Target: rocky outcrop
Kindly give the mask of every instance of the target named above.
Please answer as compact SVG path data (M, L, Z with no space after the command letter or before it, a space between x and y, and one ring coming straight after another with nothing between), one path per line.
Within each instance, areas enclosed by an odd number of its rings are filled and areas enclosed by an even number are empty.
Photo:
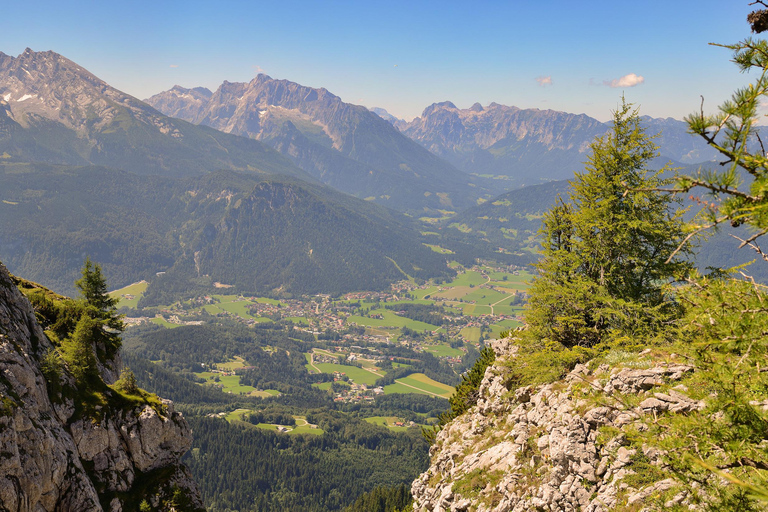
M518 512L531 510L600 512L619 509L641 510L645 501L654 498L669 506L683 502L688 497L684 491L676 491L677 482L664 475L663 452L649 444L628 439L627 431L643 432L660 413L683 413L702 410L704 403L690 397L685 386L679 382L692 371L693 367L673 361L655 362L649 357L610 367L604 364L593 370L580 364L562 381L538 387L506 388L505 365L514 357L512 341L496 341L497 362L486 370L476 406L450 423L439 433L431 450L431 466L413 484L414 510L435 512L458 511Z
M187 510L202 509L199 491L179 459L191 446L191 432L186 422L170 401L148 404L127 403L116 394L105 393L101 402L87 410L78 400L76 383L65 370L61 375L60 392L53 391L51 383L46 381L41 362L53 347L38 323L29 302L17 289L4 266L0 266L0 448L0 510L13 512L42 511L135 511L143 498L156 510L168 509L173 502L173 493L183 496Z

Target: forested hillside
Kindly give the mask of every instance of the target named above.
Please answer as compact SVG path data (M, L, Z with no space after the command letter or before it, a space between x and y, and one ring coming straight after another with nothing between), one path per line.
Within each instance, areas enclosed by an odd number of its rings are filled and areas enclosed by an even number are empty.
M0 163L0 200L0 255L12 270L67 293L86 254L102 264L116 287L149 278L153 281L146 299L151 303L168 302L182 294L210 287L216 280L247 292L278 289L292 293L335 293L358 289L379 289L407 275L424 278L449 274L443 257L424 247L408 219L378 206L337 193L324 187L290 179L222 171L183 180L156 176L142 177L126 172L94 167L75 168L44 165Z

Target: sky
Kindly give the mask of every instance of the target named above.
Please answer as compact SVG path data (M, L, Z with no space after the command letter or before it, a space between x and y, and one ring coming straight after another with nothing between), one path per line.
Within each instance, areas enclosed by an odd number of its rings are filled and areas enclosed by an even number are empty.
M681 118L699 109L702 95L710 112L748 79L730 61L730 51L707 43L732 44L750 35L745 16L753 9L747 0L614 0L400 1L312 1L306 0L236 1L116 0L111 2L76 0L38 0L34 2L7 2L3 7L0 51L14 57L29 47L36 51L52 50L71 59L120 90L142 99L175 86L216 88L224 81L247 82L260 73L314 87L323 87L350 103L382 108L408 121L434 102L451 101L460 108L493 102L525 108L553 109L608 120L622 96L639 106L641 115Z

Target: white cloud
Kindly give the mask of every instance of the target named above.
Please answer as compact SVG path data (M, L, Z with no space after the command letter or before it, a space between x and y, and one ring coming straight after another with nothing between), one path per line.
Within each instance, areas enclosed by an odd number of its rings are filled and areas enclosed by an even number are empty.
M622 88L633 87L644 83L644 77L634 73L630 73L621 77L617 79L609 80L605 80L603 84L613 88Z
M547 85L552 85L552 77L550 76L540 76L535 79L539 86L544 87L549 86Z
M180 67L176 64L172 64L168 67L173 68L177 68Z

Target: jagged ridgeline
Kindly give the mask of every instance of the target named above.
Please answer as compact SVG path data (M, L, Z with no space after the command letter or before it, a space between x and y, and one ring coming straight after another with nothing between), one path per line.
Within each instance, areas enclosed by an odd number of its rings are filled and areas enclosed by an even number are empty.
M468 109L460 109L450 102L441 102L427 107L421 116L408 123L401 121L394 123L402 132L432 152L466 172L482 175L505 176L508 185L532 185L552 180L568 179L577 171L581 170L588 154L589 145L595 137L601 136L610 129L610 125L583 114L578 115L550 110L526 109L492 103L484 107L477 103ZM641 123L653 134L663 132L656 142L661 147L662 165L669 159L683 164L710 161L716 157L716 152L700 141L688 135L686 123L671 118L657 119L644 116Z
M407 218L373 204L332 191L326 187L288 178L224 171L183 179L138 175L104 168L90 167L73 168L38 164L0 164L0 179L4 185L0 195L0 255L14 272L68 293L86 254L102 264L112 286L118 287L152 276L148 297L160 300L222 282L245 292L279 290L292 293L334 293L357 289L379 289L405 277L426 278L446 274L445 257L426 249Z
M79 300L68 299L28 281L13 278L0 263L0 434L2 453L0 460L0 509L23 512L40 511L99 511L104 510L203 511L200 494L180 458L191 446L191 431L181 414L174 411L173 404L138 388L129 372L115 383L115 374L119 368L118 339L101 328L115 318L108 304L100 304L98 295ZM34 311L19 287L38 305Z
M165 116L135 98L112 87L77 64L54 52L36 52L29 49L16 58L0 53L0 139L0 154L5 160L42 162L70 165L100 165L127 170L141 174L159 174L177 176L187 176L204 173L214 169L229 168L309 177L279 154L264 144Z
M477 180L427 150L401 133L389 123L362 106L346 103L325 89L317 89L260 74L248 83L225 82L214 92L199 88L193 90L177 87L153 96L145 101L165 114L234 134L263 141L287 157L296 165L320 181L344 192L374 201L400 211L423 214L425 210L456 210L471 206L486 190L476 184Z

